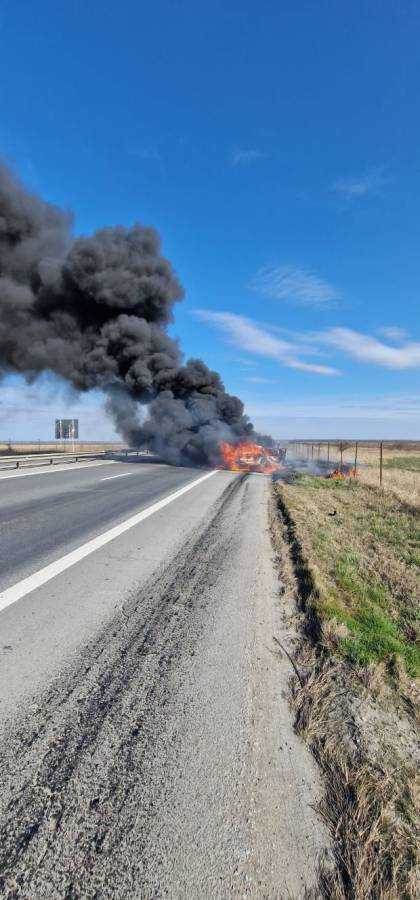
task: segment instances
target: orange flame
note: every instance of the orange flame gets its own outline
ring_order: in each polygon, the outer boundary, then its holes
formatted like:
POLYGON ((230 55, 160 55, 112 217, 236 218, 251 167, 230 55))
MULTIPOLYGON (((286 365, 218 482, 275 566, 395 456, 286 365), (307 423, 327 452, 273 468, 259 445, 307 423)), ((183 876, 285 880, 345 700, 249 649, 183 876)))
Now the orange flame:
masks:
POLYGON ((343 471, 337 468, 336 468, 325 477, 336 480, 344 480, 350 478, 356 478, 357 474, 354 469, 350 469, 346 471, 343 471))
POLYGON ((270 474, 279 470, 279 463, 270 455, 270 451, 262 446, 251 442, 244 442, 234 445, 222 441, 219 446, 223 461, 222 467, 232 471, 245 472, 259 472, 265 474, 270 474))

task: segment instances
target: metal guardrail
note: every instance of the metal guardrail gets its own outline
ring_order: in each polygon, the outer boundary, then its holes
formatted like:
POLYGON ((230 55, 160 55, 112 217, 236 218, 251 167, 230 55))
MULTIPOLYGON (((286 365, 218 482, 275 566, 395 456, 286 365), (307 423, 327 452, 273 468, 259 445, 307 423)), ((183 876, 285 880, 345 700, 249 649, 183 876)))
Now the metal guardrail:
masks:
POLYGON ((48 461, 51 466, 55 462, 76 462, 80 459, 84 459, 103 458, 115 456, 122 456, 127 459, 129 455, 142 456, 154 456, 150 451, 134 448, 124 448, 116 451, 109 449, 94 451, 56 452, 21 455, 0 456, 0 469, 8 470, 11 468, 30 467, 48 461))
POLYGON ((137 457, 142 456, 153 456, 152 451, 146 449, 128 448, 123 448, 122 450, 116 451, 111 451, 116 455, 125 455, 126 458, 130 454, 135 454, 137 457))
POLYGON ((0 469, 20 468, 21 466, 26 467, 35 466, 41 461, 49 460, 49 464, 53 465, 55 461, 61 462, 70 461, 78 462, 78 459, 104 457, 108 451, 102 451, 76 452, 74 453, 58 453, 5 456, 0 456, 0 469))

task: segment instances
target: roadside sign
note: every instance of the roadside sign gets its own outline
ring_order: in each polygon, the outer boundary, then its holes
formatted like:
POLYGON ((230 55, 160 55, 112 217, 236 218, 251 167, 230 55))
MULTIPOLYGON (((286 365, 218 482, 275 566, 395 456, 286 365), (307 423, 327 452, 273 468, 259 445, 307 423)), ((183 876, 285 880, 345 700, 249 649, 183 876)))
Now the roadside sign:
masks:
POLYGON ((77 440, 79 436, 79 419, 55 419, 55 440, 77 440))

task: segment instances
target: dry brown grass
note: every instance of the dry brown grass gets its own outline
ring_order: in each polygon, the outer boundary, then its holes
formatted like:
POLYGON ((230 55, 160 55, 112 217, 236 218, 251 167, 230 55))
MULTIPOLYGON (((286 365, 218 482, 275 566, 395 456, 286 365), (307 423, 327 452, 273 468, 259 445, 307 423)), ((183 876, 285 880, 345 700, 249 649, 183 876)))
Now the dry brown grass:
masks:
MULTIPOLYGON (((420 442, 409 442, 403 443, 383 442, 383 461, 382 484, 383 490, 391 491, 401 499, 413 505, 420 505, 420 442)), ((378 442, 359 442, 357 456, 358 479, 377 488, 380 484, 380 451, 378 442)), ((343 450, 342 458, 345 465, 353 467, 355 460, 355 443, 342 442, 343 450)), ((329 449, 329 456, 330 462, 339 465, 341 461, 340 442, 330 442, 329 449)), ((313 456, 314 461, 327 460, 327 443, 314 443, 313 456)), ((303 456, 312 458, 312 444, 308 444, 302 452, 303 456)))
POLYGON ((349 546, 363 574, 373 577, 374 594, 366 593, 366 603, 392 601, 388 612, 394 617, 411 606, 412 592, 416 588, 414 546, 406 548, 407 526, 415 512, 386 493, 361 485, 313 485, 314 479, 303 479, 301 485, 274 485, 274 497, 279 517, 278 526, 286 540, 277 539, 284 577, 293 583, 301 618, 302 639, 294 660, 300 676, 293 679, 293 703, 296 714, 296 727, 308 743, 323 772, 326 791, 321 811, 332 833, 335 865, 321 865, 318 896, 335 900, 413 900, 418 894, 416 799, 415 795, 416 723, 416 689, 403 657, 389 652, 386 642, 378 654, 368 642, 375 658, 355 661, 346 649, 356 633, 353 618, 364 580, 352 577, 361 573, 345 570, 344 584, 335 575, 335 563, 349 546), (378 576, 386 582, 386 595, 378 591, 378 576), (340 612, 350 609, 352 615, 335 615, 335 606, 340 612))
MULTIPOLYGON (((420 459, 420 450, 412 447, 405 449, 394 449, 384 444, 383 456, 382 488, 393 492, 404 501, 416 505, 420 505, 420 469, 416 471, 408 469, 411 460, 414 466, 420 459), (405 463, 408 468, 401 468, 405 463)), ((360 480, 375 487, 379 485, 380 473, 379 448, 362 448, 358 452, 359 463, 358 470, 358 476, 360 480)), ((344 461, 350 463, 354 462, 354 450, 349 448, 343 452, 344 461)))
MULTIPOLYGON (((0 442, 0 455, 26 455, 38 453, 43 453, 58 452, 56 453, 69 452, 72 450, 72 442, 55 441, 47 442, 38 441, 30 442, 15 442, 0 442)), ((75 449, 80 452, 100 452, 109 449, 120 449, 124 444, 117 442, 89 442, 75 441, 75 449)))
POLYGON ((320 810, 334 838, 335 869, 324 865, 320 874, 320 888, 324 897, 335 900, 399 900, 417 897, 418 886, 416 871, 417 844, 413 782, 415 771, 406 768, 400 773, 395 771, 396 760, 383 758, 380 762, 371 758, 363 747, 359 748, 354 740, 356 724, 353 717, 351 693, 346 686, 346 672, 324 658, 312 670, 303 687, 295 686, 294 701, 297 717, 297 728, 307 741, 324 774, 327 790, 320 810))

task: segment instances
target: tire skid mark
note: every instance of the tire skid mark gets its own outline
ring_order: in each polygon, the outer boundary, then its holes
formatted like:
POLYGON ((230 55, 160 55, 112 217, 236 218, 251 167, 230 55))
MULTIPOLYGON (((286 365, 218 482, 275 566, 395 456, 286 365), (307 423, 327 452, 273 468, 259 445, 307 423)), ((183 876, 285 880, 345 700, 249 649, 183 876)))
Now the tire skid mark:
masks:
MULTIPOLYGON (((141 775, 145 756, 152 756, 159 730, 159 723, 170 701, 172 673, 186 653, 194 654, 194 646, 203 624, 197 614, 206 605, 205 594, 210 572, 220 571, 229 556, 235 536, 234 522, 241 510, 235 510, 235 497, 243 497, 244 477, 231 482, 211 510, 211 517, 202 531, 190 538, 182 552, 138 593, 134 591, 115 618, 90 642, 71 674, 72 684, 69 689, 69 674, 57 680, 38 702, 37 714, 21 718, 0 747, 0 773, 2 777, 3 812, 0 829, 0 888, 8 898, 41 896, 43 884, 60 878, 60 890, 50 897, 95 897, 97 876, 101 885, 100 896, 112 896, 103 892, 102 873, 96 873, 105 845, 117 849, 140 813, 137 808, 124 811, 128 822, 118 822, 132 793, 143 786, 148 774, 141 775), (224 534, 221 524, 233 510, 233 520, 224 534), (58 848, 66 823, 69 834, 58 848), (46 874, 51 864, 58 869, 46 874)), ((130 885, 141 867, 141 859, 125 877, 130 885)), ((153 815, 146 801, 141 814, 147 827, 147 816, 153 815)))

